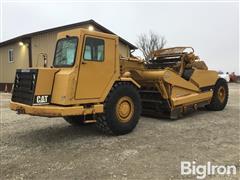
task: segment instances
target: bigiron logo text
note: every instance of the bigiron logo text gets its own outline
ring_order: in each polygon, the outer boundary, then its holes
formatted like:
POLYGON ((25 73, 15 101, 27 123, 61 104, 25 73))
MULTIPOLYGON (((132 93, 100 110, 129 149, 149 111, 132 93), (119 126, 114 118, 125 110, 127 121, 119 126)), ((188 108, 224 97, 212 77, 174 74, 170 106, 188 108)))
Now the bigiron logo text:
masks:
POLYGON ((205 176, 212 175, 236 175, 237 168, 233 165, 214 165, 210 162, 206 162, 208 163, 203 165, 198 164, 194 161, 191 162, 187 161, 181 161, 181 175, 191 175, 196 176, 197 179, 203 179, 207 177, 205 176))

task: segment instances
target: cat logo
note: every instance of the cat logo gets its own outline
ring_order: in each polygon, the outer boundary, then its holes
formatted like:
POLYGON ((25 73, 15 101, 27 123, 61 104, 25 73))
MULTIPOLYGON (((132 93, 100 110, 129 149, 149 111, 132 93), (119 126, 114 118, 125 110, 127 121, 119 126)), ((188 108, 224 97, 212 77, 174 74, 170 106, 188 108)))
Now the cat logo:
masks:
POLYGON ((48 96, 44 95, 45 96, 36 96, 36 100, 37 104, 43 104, 48 103, 48 96))

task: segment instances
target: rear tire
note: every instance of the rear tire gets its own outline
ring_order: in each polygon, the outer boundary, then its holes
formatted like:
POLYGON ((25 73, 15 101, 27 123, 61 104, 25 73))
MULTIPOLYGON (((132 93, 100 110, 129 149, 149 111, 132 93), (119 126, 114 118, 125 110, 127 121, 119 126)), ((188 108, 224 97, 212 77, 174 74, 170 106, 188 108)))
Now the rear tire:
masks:
POLYGON ((124 82, 120 82, 115 84, 114 85, 109 93, 109 94, 106 99, 104 105, 104 113, 97 116, 97 120, 96 124, 98 129, 102 132, 110 134, 121 135, 126 134, 132 131, 136 126, 140 117, 141 111, 141 105, 140 96, 136 88, 136 87, 129 83, 124 82))
POLYGON ((63 118, 65 119, 64 120, 68 122, 70 124, 74 126, 80 126, 84 125, 84 116, 67 116, 63 118))
POLYGON ((224 109, 227 103, 229 94, 228 86, 226 80, 222 78, 219 78, 216 83, 214 87, 213 94, 211 101, 209 105, 206 105, 206 109, 214 111, 219 111, 224 109))

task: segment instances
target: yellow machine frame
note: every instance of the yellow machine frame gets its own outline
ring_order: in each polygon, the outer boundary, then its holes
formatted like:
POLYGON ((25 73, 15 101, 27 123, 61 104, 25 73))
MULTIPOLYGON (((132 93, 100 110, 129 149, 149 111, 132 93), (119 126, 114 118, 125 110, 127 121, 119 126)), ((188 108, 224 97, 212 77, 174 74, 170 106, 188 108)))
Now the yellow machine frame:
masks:
MULTIPOLYGON (((115 82, 130 82, 139 89, 145 86, 156 88, 164 99, 168 100, 171 111, 180 106, 184 107, 205 101, 210 102, 211 98, 213 94, 211 90, 202 92, 201 88, 214 86, 218 78, 217 72, 204 69, 196 69, 188 82, 179 75, 183 73, 181 68, 179 72, 175 72, 172 68, 167 68, 163 70, 147 69, 144 66, 144 62, 139 59, 133 58, 124 58, 119 56, 119 40, 116 35, 108 34, 79 28, 59 33, 57 39, 65 38, 69 36, 73 36, 78 38, 78 43, 74 65, 72 67, 38 68, 38 76, 36 84, 35 95, 51 95, 51 104, 38 106, 22 104, 23 103, 11 102, 10 109, 29 114, 43 116, 59 116, 82 115, 101 113, 104 112, 103 104, 115 82), (85 61, 83 57, 83 53, 86 37, 92 37, 104 40, 105 53, 103 62, 85 61)), ((180 67, 183 68, 184 58, 180 67)), ((164 51, 158 54, 164 54, 164 51)))

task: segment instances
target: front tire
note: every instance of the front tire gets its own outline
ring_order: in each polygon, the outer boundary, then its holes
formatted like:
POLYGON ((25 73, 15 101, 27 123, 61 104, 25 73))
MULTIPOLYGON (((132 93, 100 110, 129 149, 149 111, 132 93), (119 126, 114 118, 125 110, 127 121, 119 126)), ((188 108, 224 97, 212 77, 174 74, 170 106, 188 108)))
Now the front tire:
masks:
POLYGON ((206 108, 209 110, 215 111, 219 111, 224 109, 227 103, 229 94, 228 86, 226 80, 222 78, 219 78, 216 83, 214 87, 213 94, 211 101, 209 105, 206 105, 206 108))
POLYGON ((141 111, 141 105, 140 96, 136 88, 136 87, 129 83, 121 82, 120 83, 116 83, 112 88, 104 104, 104 113, 97 116, 97 120, 96 124, 98 129, 105 133, 115 134, 116 135, 121 135, 126 134, 132 131, 136 126, 140 117, 141 111))

